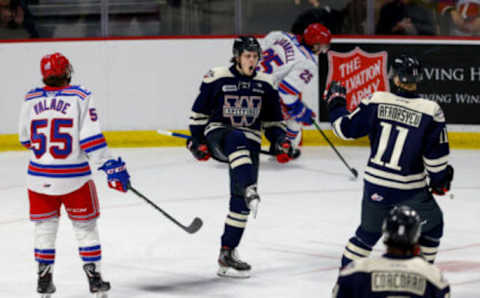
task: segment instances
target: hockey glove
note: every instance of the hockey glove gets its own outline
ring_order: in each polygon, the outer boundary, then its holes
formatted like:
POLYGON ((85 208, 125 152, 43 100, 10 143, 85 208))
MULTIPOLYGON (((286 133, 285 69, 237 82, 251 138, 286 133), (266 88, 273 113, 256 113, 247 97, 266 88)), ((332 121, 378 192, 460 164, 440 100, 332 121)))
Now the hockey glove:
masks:
POLYGON ((130 181, 130 177, 127 171, 125 163, 119 156, 118 160, 114 160, 114 159, 106 161, 98 170, 103 170, 107 175, 107 179, 109 187, 122 192, 127 192, 130 181))
POLYGON ((328 88, 325 90, 324 95, 324 100, 327 102, 327 106, 329 110, 331 110, 338 106, 341 106, 346 107, 346 95, 347 91, 345 87, 344 87, 342 83, 336 81, 332 81, 328 88))
POLYGON ((440 196, 444 195, 449 191, 451 186, 451 182, 453 179, 454 174, 454 170, 452 166, 451 165, 447 165, 446 171, 446 175, 443 181, 443 182, 438 185, 432 186, 431 184, 430 189, 431 193, 436 195, 440 195, 440 196))
POLYGON ((286 138, 280 138, 275 144, 273 150, 273 152, 276 156, 277 161, 280 163, 286 163, 292 159, 293 159, 293 153, 294 151, 291 142, 286 138))
POLYGON ((199 142, 193 138, 189 138, 187 141, 187 147, 195 158, 200 161, 206 161, 210 158, 210 154, 207 145, 199 142))

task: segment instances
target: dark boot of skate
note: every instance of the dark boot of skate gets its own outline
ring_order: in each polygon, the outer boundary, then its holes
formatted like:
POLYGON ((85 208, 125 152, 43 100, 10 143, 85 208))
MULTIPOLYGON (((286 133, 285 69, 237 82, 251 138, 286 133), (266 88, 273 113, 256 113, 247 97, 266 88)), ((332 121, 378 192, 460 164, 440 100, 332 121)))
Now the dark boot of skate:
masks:
POLYGON ((301 154, 301 150, 297 148, 295 148, 294 150, 293 148, 292 159, 294 159, 294 160, 299 158, 301 154))
POLYGON ((52 265, 43 263, 39 263, 38 280, 37 288, 37 292, 41 294, 40 298, 41 297, 47 298, 52 296, 50 294, 55 293, 56 289, 53 283, 52 275, 53 269, 52 265))
POLYGON ((232 249, 228 247, 222 247, 220 251, 219 260, 218 258, 219 269, 217 273, 218 276, 225 277, 242 278, 246 278, 250 277, 251 266, 247 263, 241 260, 238 256, 236 249, 232 249))
MULTIPOLYGON (((88 279, 90 292, 92 293, 96 293, 101 294, 110 290, 110 283, 103 280, 100 273, 96 271, 96 267, 95 263, 88 263, 83 266, 83 267, 88 279)), ((106 293, 105 295, 97 295, 97 297, 106 297, 106 293)))

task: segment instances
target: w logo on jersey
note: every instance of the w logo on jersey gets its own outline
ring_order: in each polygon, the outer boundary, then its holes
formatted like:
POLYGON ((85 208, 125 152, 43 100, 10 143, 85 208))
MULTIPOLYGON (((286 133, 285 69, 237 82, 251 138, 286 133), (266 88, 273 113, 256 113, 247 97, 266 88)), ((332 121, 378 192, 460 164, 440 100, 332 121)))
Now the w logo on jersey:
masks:
POLYGON ((260 113, 261 107, 261 96, 247 96, 229 95, 225 95, 224 100, 223 113, 223 117, 230 118, 231 122, 233 126, 242 126, 246 127, 251 126, 255 122, 258 117, 260 113))

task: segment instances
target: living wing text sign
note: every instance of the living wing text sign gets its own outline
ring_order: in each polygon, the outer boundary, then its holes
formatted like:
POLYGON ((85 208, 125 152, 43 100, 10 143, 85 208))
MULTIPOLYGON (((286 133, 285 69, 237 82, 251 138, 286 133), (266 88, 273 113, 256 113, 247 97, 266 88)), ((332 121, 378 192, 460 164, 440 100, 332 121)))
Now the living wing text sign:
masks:
POLYGON ((389 91, 390 89, 387 73, 387 52, 383 51, 374 53, 368 53, 357 47, 353 50, 346 53, 331 51, 328 52, 328 62, 329 64, 327 82, 328 87, 332 81, 343 82, 347 89, 347 109, 352 112, 357 106, 361 100, 371 95, 376 91, 389 91))

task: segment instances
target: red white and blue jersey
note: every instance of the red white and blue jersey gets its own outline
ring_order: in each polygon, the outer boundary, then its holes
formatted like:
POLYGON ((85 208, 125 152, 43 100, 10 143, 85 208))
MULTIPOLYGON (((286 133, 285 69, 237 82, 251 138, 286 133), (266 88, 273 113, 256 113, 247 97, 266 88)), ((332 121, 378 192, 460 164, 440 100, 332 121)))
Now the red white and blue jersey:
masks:
POLYGON ((333 291, 333 298, 386 298, 390 297, 429 298, 450 298, 450 289, 448 281, 445 279, 439 269, 420 257, 400 257, 387 254, 380 258, 365 258, 352 262, 340 271, 339 277, 333 291))
POLYGON ((449 146, 444 114, 441 108, 436 102, 420 98, 415 93, 403 93, 375 92, 370 98, 362 100, 358 107, 350 114, 345 107, 339 106, 329 111, 330 118, 335 134, 346 141, 368 135, 370 140, 371 153, 364 173, 365 189, 365 195, 375 201, 390 204, 394 204, 410 198, 427 187, 427 176, 430 180, 430 185, 441 185, 446 177, 449 153, 449 146))
POLYGON ((19 130, 19 139, 22 145, 31 150, 31 156, 28 168, 27 188, 33 191, 50 195, 66 194, 78 189, 91 178, 90 159, 97 167, 112 157, 107 148, 107 144, 101 130, 91 92, 79 86, 55 87, 47 87, 33 89, 26 94, 21 110, 19 130))
POLYGON ((295 35, 286 32, 278 31, 272 31, 261 42, 262 44, 263 56, 259 64, 260 71, 273 75, 274 86, 278 87, 279 93, 283 103, 288 107, 294 105, 297 101, 302 100, 302 95, 307 87, 315 81, 318 71, 318 61, 316 56, 311 50, 300 44, 295 35))

